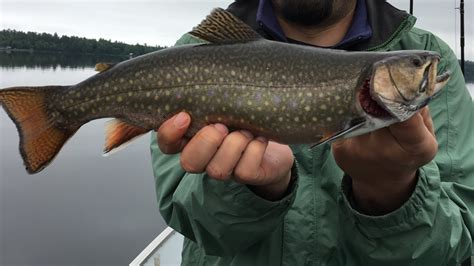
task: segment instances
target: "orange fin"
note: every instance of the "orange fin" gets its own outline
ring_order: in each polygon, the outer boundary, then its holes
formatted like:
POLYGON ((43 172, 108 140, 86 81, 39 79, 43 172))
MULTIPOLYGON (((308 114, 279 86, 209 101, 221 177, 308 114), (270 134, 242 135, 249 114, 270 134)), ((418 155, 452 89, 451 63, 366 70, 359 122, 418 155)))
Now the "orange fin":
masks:
POLYGON ((106 128, 106 140, 104 150, 104 155, 108 155, 116 151, 120 148, 120 149, 125 147, 127 143, 129 143, 138 137, 146 133, 150 130, 130 124, 119 119, 113 119, 107 123, 106 128))
POLYGON ((30 174, 37 173, 46 167, 54 158, 58 153, 66 141, 76 132, 78 128, 68 129, 63 126, 57 127, 56 122, 45 106, 45 100, 49 95, 61 90, 68 88, 68 86, 48 86, 46 87, 18 87, 0 90, 0 103, 16 125, 20 136, 20 152, 23 158, 26 169, 30 174))

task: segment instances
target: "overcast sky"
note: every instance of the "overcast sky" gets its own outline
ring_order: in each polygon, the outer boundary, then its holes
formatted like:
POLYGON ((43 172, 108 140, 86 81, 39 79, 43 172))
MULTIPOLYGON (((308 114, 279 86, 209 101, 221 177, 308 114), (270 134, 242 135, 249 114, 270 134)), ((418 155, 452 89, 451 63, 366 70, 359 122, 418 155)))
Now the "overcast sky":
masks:
MULTIPOLYGON (((181 34, 188 31, 204 17, 215 6, 225 7, 233 1, 226 0, 102 0, 0 0, 0 28, 54 33, 56 32, 60 35, 73 35, 90 38, 102 38, 121 41, 128 43, 146 43, 150 45, 172 45, 181 34)), ((455 18, 456 11, 455 6, 459 5, 459 0, 415 0, 415 14, 418 18, 418 26, 436 33, 450 44, 453 49, 459 51, 459 33, 455 34, 455 27, 460 25, 455 18)), ((466 51, 467 57, 474 59, 473 43, 474 31, 474 1, 466 1, 466 32, 467 36, 466 51)), ((390 0, 391 3, 402 9, 408 9, 409 0, 390 0)))

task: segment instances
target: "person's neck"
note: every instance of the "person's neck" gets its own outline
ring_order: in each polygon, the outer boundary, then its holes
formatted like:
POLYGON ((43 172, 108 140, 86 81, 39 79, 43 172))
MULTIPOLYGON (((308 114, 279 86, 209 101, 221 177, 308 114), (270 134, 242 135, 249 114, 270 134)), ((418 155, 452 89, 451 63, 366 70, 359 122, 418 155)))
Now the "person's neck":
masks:
POLYGON ((324 47, 331 47, 336 45, 342 41, 345 36, 351 25, 352 21, 355 11, 355 3, 354 6, 349 13, 337 22, 331 25, 322 27, 314 26, 316 27, 303 27, 299 25, 289 22, 285 20, 279 15, 277 15, 277 19, 286 37, 298 41, 317 46, 324 47))

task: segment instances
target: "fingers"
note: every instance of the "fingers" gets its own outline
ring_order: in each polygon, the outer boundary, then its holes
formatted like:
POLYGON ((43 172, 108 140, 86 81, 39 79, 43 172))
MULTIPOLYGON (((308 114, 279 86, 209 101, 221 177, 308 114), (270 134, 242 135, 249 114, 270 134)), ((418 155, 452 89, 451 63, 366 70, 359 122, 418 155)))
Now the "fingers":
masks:
POLYGON ((407 120, 403 122, 394 124, 389 127, 389 129, 394 138, 397 140, 402 147, 415 145, 422 142, 426 137, 427 133, 432 135, 428 128, 426 127, 421 113, 417 113, 407 120))
POLYGON ((261 166, 268 143, 267 139, 259 137, 249 143, 246 148, 241 158, 234 170, 234 179, 238 182, 246 184, 251 184, 255 185, 259 184, 260 180, 266 176, 261 166))
POLYGON ((437 142, 434 134, 433 123, 427 108, 423 108, 421 112, 416 114, 406 121, 389 126, 389 131, 393 137, 398 143, 408 154, 415 155, 419 155, 421 160, 422 158, 433 158, 437 151, 437 142))
POLYGON ((235 131, 230 134, 226 137, 216 153, 209 163, 206 168, 208 175, 216 179, 223 180, 229 179, 235 167, 241 158, 242 154, 250 141, 254 138, 251 133, 247 131, 235 131))
POLYGON ((180 157, 182 166, 185 171, 192 173, 198 173, 203 172, 210 161, 213 158, 219 147, 228 133, 227 127, 221 124, 215 124, 213 125, 209 125, 201 129, 189 142, 184 148, 180 157))
POLYGON ((166 154, 172 154, 180 152, 186 143, 187 141, 184 136, 191 122, 191 117, 186 112, 181 112, 174 116, 163 123, 157 131, 157 135, 158 145, 161 151, 166 154))
POLYGON ((423 108, 420 113, 422 116, 424 123, 427 128, 432 134, 433 136, 435 135, 434 131, 434 127, 432 118, 430 114, 428 106, 424 108, 423 108))

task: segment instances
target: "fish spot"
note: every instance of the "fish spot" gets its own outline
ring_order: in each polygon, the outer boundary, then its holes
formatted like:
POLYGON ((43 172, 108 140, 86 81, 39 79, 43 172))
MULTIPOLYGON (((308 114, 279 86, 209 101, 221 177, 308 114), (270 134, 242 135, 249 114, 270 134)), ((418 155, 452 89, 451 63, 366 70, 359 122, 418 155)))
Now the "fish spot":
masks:
POLYGON ((338 95, 337 95, 333 98, 337 101, 341 99, 342 98, 338 95))
POLYGON ((305 112, 306 110, 308 113, 311 109, 311 107, 307 105, 304 107, 305 112))
POLYGON ((168 111, 170 111, 170 105, 168 104, 165 105, 165 110, 168 111))
POLYGON ((146 95, 146 97, 150 97, 151 96, 151 92, 147 92, 146 95))
POLYGON ((171 76, 168 72, 166 75, 166 79, 170 79, 171 77, 171 76))
POLYGON ((320 106, 320 109, 323 110, 327 110, 327 106, 324 104, 320 106))
POLYGON ((123 78, 121 78, 119 79, 120 83, 126 82, 125 81, 125 79, 123 78))
POLYGON ((129 83, 132 84, 135 82, 133 80, 129 80, 129 83))
POLYGON ((253 104, 251 100, 248 100, 247 103, 247 105, 252 106, 250 105, 254 105, 253 104))
POLYGON ((121 96, 119 96, 116 98, 117 102, 122 102, 123 100, 121 96))
POLYGON ((128 92, 128 96, 132 96, 133 94, 133 92, 128 92))
POLYGON ((300 118, 299 120, 299 117, 294 117, 294 121, 297 122, 299 122, 300 118))
POLYGON ((326 119, 329 123, 330 121, 331 123, 332 119, 331 117, 327 117, 326 119))
POLYGON ((109 87, 109 83, 107 82, 105 82, 104 85, 104 87, 108 88, 109 87))
POLYGON ((317 117, 312 117, 312 121, 315 122, 319 121, 318 120, 317 117))
POLYGON ((311 97, 313 96, 312 92, 308 92, 307 91, 306 96, 311 97))
POLYGON ((278 120, 278 121, 283 122, 284 118, 283 117, 279 117, 278 120))

